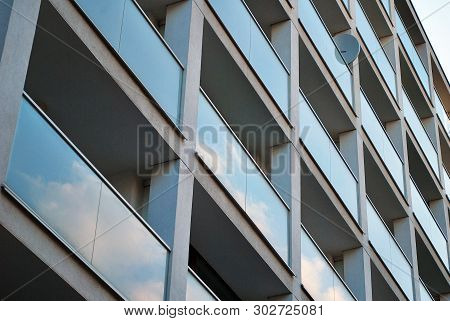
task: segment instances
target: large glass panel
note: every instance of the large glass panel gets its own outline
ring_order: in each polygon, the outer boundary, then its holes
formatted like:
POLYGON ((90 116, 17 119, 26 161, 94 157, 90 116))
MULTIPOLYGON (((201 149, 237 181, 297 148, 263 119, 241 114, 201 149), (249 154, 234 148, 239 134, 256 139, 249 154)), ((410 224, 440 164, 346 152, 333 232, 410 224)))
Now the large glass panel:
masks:
POLYGON ((183 68, 169 50, 156 31, 137 6, 133 0, 92 1, 82 0, 75 0, 78 4, 119 54, 124 61, 175 124, 179 124, 183 68))
POLYGON ((426 92, 430 97, 430 87, 428 73, 417 51, 415 46, 410 37, 406 27, 398 13, 395 9, 395 15, 397 32, 399 37, 416 72, 426 92))
POLYGON ((316 115, 307 101, 302 97, 299 104, 300 110, 300 123, 299 125, 301 138, 310 153, 321 169, 324 174, 333 186, 357 222, 358 220, 358 211, 357 194, 358 184, 356 179, 345 162, 338 149, 330 138, 316 115))
POLYGON ((353 104, 352 83, 352 75, 347 65, 343 59, 332 38, 326 27, 323 23, 313 4, 308 0, 299 0, 299 19, 311 39, 336 80, 351 106, 353 104))
POLYGON ((361 90, 361 107, 362 123, 363 127, 382 159, 402 193, 404 193, 404 181, 403 164, 388 136, 385 130, 368 101, 364 93, 361 90))
POLYGON ((439 95, 435 89, 432 90, 434 90, 435 102, 434 106, 435 105, 438 117, 440 119, 441 123, 448 134, 449 132, 449 121, 448 117, 441 100, 439 95))
POLYGON ((187 281, 186 300, 189 301, 217 301, 217 299, 202 283, 190 270, 188 273, 187 281))
POLYGON ((132 300, 164 300, 164 287, 166 276, 167 251, 142 224, 109 189, 104 186, 102 190, 99 208, 98 224, 92 263, 106 278, 128 298, 132 300))
POLYGON ((98 203, 100 195, 101 181, 32 107, 28 101, 23 100, 21 107, 6 180, 8 187, 13 190, 42 221, 68 243, 87 260, 91 259, 97 217, 98 203))
POLYGON ((411 300, 413 300, 413 288, 411 266, 399 246, 370 201, 368 199, 367 202, 368 232, 370 242, 406 295, 411 300))
POLYGON ((50 230, 70 247, 74 252, 78 252, 89 266, 117 289, 124 298, 134 300, 164 300, 164 292, 168 251, 152 233, 112 191, 108 185, 47 122, 28 101, 24 99, 21 108, 5 184, 50 230))
POLYGON ((417 139, 427 159, 431 165, 435 173, 437 178, 439 178, 438 155, 422 123, 404 90, 403 91, 403 105, 405 117, 408 123, 411 128, 414 135, 417 139))
POLYGON ((318 248, 309 235, 302 227, 301 236, 301 265, 302 269, 301 282, 310 295, 317 301, 354 301, 354 298, 344 283, 318 248))
POLYGON ((246 5, 242 0, 207 0, 211 5, 241 50, 266 86, 273 97, 286 116, 289 117, 289 74, 273 48, 246 5))
POLYGON ((437 253, 440 257, 445 266, 449 269, 447 247, 447 241, 434 218, 432 213, 414 182, 411 177, 411 189, 412 209, 416 217, 426 234, 429 239, 433 245, 437 253))
POLYGON ((358 1, 356 1, 356 20, 357 28, 372 57, 381 73, 393 96, 396 97, 396 78, 394 70, 381 44, 369 21, 366 16, 364 11, 358 1))
POLYGON ((75 0, 78 4, 94 22, 97 28, 101 31, 103 35, 114 48, 118 50, 120 42, 122 24, 125 0, 98 0, 94 1, 90 0, 75 0))
POLYGON ((289 234, 288 230, 289 222, 289 210, 271 185, 254 163, 238 140, 227 126, 208 99, 201 92, 199 100, 198 129, 198 139, 197 152, 209 168, 252 220, 286 263, 289 263, 289 234))
POLYGON ((389 17, 391 12, 390 7, 390 0, 381 0, 381 2, 386 11, 388 15, 389 17))

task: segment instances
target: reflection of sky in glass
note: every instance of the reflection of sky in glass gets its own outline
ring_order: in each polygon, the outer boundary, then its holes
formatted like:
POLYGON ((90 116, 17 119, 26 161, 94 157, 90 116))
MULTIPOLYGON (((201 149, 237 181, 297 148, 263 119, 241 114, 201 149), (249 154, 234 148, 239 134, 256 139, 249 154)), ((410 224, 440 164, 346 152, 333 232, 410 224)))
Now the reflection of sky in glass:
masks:
POLYGON ((344 301, 342 300, 354 301, 354 299, 347 289, 326 260, 322 255, 308 235, 303 229, 301 235, 301 257, 302 275, 301 279, 302 283, 314 300, 331 301, 344 301))
POLYGON ((166 269, 167 251, 95 174, 31 106, 25 99, 20 112, 6 183, 32 210, 69 244, 80 252, 88 262, 93 255, 93 265, 122 293, 129 299, 142 300, 162 300, 164 296, 164 286, 166 269), (98 227, 96 232, 97 216, 98 214, 98 227), (96 233, 97 239, 93 242, 96 233))
POLYGON ((288 210, 276 194, 249 157, 209 103, 204 95, 200 95, 198 123, 198 151, 202 158, 228 191, 251 218, 255 224, 274 247, 282 258, 288 263, 289 257, 288 242, 289 238, 288 231, 288 223, 289 217, 288 210))
POLYGON ((188 273, 187 281, 187 285, 186 300, 189 301, 217 301, 215 297, 193 276, 191 272, 188 273))

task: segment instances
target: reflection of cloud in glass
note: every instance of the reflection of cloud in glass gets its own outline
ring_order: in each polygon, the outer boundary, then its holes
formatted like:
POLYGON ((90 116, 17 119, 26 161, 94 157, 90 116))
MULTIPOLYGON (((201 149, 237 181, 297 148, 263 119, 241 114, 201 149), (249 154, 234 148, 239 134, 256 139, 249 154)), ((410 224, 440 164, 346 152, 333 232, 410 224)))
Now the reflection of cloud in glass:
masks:
POLYGON ((274 247, 283 259, 288 263, 288 210, 275 193, 239 143, 229 130, 203 95, 201 95, 199 111, 198 128, 199 135, 198 140, 198 151, 204 161, 233 197, 251 218, 254 223, 274 247))
POLYGON ((104 187, 102 191, 99 212, 99 220, 92 264, 128 298, 134 300, 164 300, 164 286, 166 269, 167 251, 153 236, 128 210, 109 189, 104 187))
POLYGON ((332 301, 342 301, 344 300, 353 301, 354 299, 335 272, 324 258, 306 233, 306 232, 302 230, 301 258, 302 274, 302 283, 315 300, 332 301))

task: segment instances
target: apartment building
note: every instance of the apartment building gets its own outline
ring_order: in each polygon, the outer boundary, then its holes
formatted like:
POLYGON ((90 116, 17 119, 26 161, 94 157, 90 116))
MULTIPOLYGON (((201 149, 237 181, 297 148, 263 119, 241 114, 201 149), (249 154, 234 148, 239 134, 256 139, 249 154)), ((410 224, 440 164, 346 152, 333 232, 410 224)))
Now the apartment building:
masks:
POLYGON ((0 0, 0 272, 0 297, 5 300, 450 300, 449 242, 450 170, 449 83, 410 0, 0 0), (349 62, 342 35, 357 45, 355 58, 349 62))

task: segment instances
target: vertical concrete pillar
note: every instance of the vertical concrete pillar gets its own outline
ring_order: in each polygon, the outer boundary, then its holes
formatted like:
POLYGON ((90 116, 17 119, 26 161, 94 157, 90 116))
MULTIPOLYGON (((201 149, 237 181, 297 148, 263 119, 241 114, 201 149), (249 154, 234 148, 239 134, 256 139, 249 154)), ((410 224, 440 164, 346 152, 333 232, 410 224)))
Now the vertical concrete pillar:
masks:
MULTIPOLYGON (((176 203, 168 204, 163 200, 159 200, 174 211, 174 217, 162 217, 163 213, 157 218, 153 218, 154 223, 171 242, 171 252, 168 276, 167 295, 167 300, 185 300, 188 271, 188 262, 190 238, 190 228, 194 182, 194 178, 191 172, 195 149, 196 125, 200 84, 201 59, 204 17, 194 1, 188 0, 178 2, 167 7, 166 22, 164 30, 164 37, 184 66, 181 123, 181 129, 185 138, 181 151, 181 160, 176 162, 177 174, 176 203), (172 225, 170 232, 163 227, 172 225)), ((153 191, 155 192, 170 181, 175 180, 175 172, 167 178, 160 176, 153 183, 153 191)), ((170 163, 169 167, 174 165, 170 163)))
POLYGON ((371 299, 371 291, 370 258, 364 248, 360 246, 360 248, 353 249, 343 252, 344 278, 347 284, 357 299, 362 301, 371 299), (370 295, 367 293, 370 289, 370 295))
MULTIPOLYGON (((286 202, 290 207, 290 212, 291 218, 290 225, 290 247, 291 249, 290 262, 291 267, 294 273, 293 284, 293 295, 289 299, 296 300, 301 299, 301 239, 300 235, 301 231, 301 165, 300 156, 298 152, 299 148, 299 99, 300 95, 299 90, 299 64, 299 36, 294 24, 290 21, 285 21, 273 25, 271 32, 271 41, 277 52, 290 73, 289 84, 289 117, 290 121, 293 126, 291 130, 290 143, 285 146, 281 145, 273 150, 273 161, 281 161, 275 158, 287 156, 289 160, 286 164, 289 172, 282 172, 276 177, 272 177, 276 183, 284 188, 289 186, 289 196, 286 192, 283 196, 290 199, 286 202)), ((298 6, 293 6, 294 14, 297 17, 298 6)))

